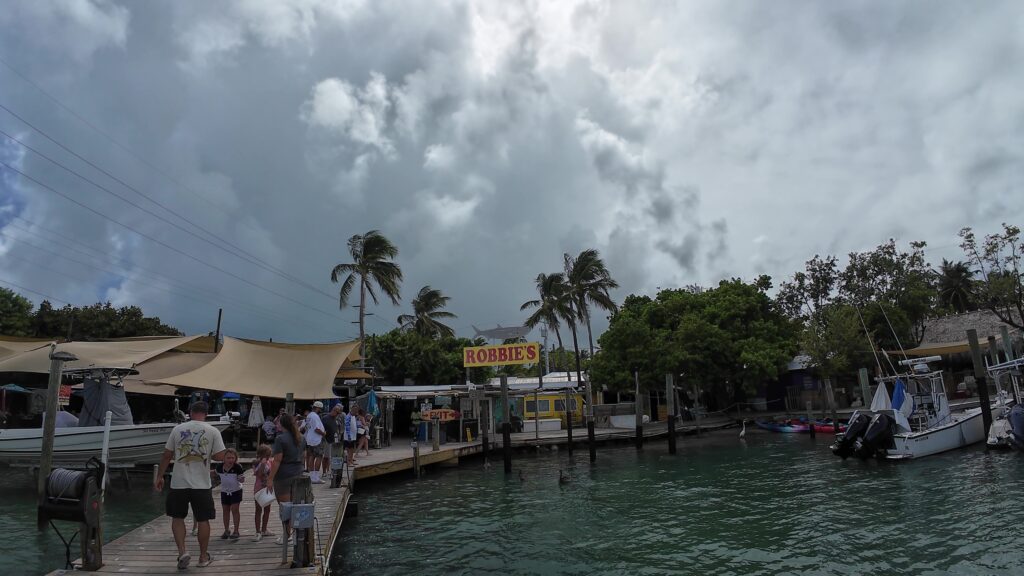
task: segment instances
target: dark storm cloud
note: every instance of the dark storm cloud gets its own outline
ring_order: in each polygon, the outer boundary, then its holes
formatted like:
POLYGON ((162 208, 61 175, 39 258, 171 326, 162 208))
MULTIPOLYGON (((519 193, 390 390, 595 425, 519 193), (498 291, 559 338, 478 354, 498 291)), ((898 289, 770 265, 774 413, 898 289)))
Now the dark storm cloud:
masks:
MULTIPOLYGON (((345 239, 377 227, 399 244, 407 297, 427 283, 451 295, 456 328, 520 322, 519 304, 532 297, 534 276, 560 269, 562 253, 598 247, 626 294, 674 285, 712 284, 724 276, 786 275, 815 252, 866 249, 887 238, 947 238, 965 223, 989 230, 999 221, 1020 221, 1022 89, 1022 12, 1015 3, 910 5, 879 2, 850 5, 704 2, 679 5, 590 1, 544 3, 391 2, 299 0, 149 3, 41 0, 13 4, 0 13, 0 56, 129 149, 123 151, 0 65, 0 102, 188 220, 181 220, 89 168, 0 110, 0 127, 91 178, 209 240, 193 223, 219 236, 206 242, 175 228, 3 141, 4 154, 28 173, 118 221, 108 222, 25 180, 5 174, 0 184, 0 250, 6 279, 78 304, 102 298, 140 305, 192 333, 212 330, 218 306, 225 307, 228 334, 305 341, 352 336, 354 310, 338 311, 329 267, 347 259, 345 239), (226 275, 125 229, 123 223, 222 269, 226 275), (67 251, 47 229, 73 239, 95 258, 67 251), (263 267, 233 253, 236 247, 261 258, 263 267), (72 258, 46 257, 28 241, 72 258)), ((368 329, 384 331, 405 308, 376 307, 368 329)))

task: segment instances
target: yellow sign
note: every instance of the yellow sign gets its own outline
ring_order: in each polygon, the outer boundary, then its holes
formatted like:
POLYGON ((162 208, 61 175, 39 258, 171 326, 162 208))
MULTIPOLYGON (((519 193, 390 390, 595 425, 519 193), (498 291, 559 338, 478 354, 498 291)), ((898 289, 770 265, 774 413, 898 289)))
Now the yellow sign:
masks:
POLYGON ((464 367, 472 367, 525 364, 532 364, 539 361, 540 343, 518 343, 513 344, 486 346, 464 348, 464 367))

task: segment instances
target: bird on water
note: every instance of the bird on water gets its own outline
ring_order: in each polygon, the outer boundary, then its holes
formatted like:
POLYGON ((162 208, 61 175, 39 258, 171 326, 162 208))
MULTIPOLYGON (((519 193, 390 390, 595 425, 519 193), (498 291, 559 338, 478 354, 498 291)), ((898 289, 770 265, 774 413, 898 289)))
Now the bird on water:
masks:
POLYGON ((745 427, 746 422, 745 418, 742 422, 742 429, 739 435, 739 438, 742 439, 745 437, 746 428, 745 427))

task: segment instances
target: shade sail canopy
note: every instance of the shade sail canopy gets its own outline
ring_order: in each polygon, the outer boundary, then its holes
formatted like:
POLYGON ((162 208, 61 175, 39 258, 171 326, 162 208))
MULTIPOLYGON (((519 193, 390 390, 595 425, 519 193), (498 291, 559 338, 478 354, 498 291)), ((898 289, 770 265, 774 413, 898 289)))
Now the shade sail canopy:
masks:
POLYGON ((373 376, 361 369, 357 368, 343 367, 337 372, 336 378, 343 379, 372 379, 373 376))
MULTIPOLYGON (((906 355, 918 357, 947 355, 961 353, 970 353, 969 340, 962 340, 964 341, 937 343, 923 343, 917 347, 905 351, 906 355)), ((987 339, 980 339, 979 344, 980 348, 987 349, 988 345, 987 339)), ((889 352, 898 354, 900 352, 889 352)), ((1001 338, 996 339, 1001 341, 1001 338)))
POLYGON ((214 359, 193 371, 151 382, 181 387, 225 391, 265 397, 284 398, 289 391, 298 399, 320 399, 333 397, 332 386, 339 369, 357 352, 358 342, 322 344, 290 344, 249 341, 226 337, 223 346, 214 359))
MULTIPOLYGON (((66 363, 63 369, 70 370, 93 368, 131 368, 163 353, 187 344, 198 337, 192 336, 141 340, 112 341, 104 342, 72 342, 56 344, 56 351, 63 351, 73 354, 78 360, 66 363)), ((50 365, 50 345, 44 345, 0 360, 0 372, 48 373, 50 365)), ((3 341, 0 347, 11 344, 3 341)))
POLYGON ((14 339, 8 340, 9 337, 2 337, 0 340, 0 360, 4 359, 47 346, 50 344, 50 340, 26 339, 14 339))
POLYGON ((217 355, 213 353, 195 353, 179 352, 180 348, 173 351, 166 352, 147 361, 136 367, 138 374, 125 377, 124 382, 125 391, 136 393, 169 396, 175 395, 177 387, 158 383, 163 379, 180 375, 197 369, 213 360, 217 355))

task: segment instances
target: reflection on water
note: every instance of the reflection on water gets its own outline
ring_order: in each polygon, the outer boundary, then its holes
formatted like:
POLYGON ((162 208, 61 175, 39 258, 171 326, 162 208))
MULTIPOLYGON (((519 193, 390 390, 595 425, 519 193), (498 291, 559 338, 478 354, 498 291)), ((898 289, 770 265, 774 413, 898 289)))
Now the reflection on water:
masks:
MULTIPOLYGON (((3 574, 42 574, 65 567, 65 548, 52 528, 48 527, 43 533, 36 530, 36 487, 30 474, 22 469, 0 468, 0 555, 3 574)), ((108 542, 163 513, 163 501, 160 495, 152 491, 148 475, 134 475, 133 480, 134 491, 126 491, 122 480, 114 480, 114 491, 107 496, 103 526, 104 541, 108 542)), ((54 522, 65 538, 70 538, 77 529, 77 524, 65 522, 54 522)), ((80 548, 78 539, 73 542, 71 560, 78 560, 80 548)))
POLYGON ((599 450, 597 466, 590 467, 585 450, 578 450, 572 462, 565 451, 516 456, 514 468, 524 470, 525 480, 503 474, 499 455, 489 469, 471 460, 458 469, 432 470, 424 479, 364 483, 356 488, 360 516, 345 521, 340 548, 331 565, 345 575, 478 574, 608 574, 1024 574, 1016 504, 1024 494, 1021 456, 1011 453, 986 453, 980 446, 906 463, 842 461, 828 453, 828 438, 749 432, 744 442, 732 431, 698 443, 685 439, 677 456, 669 457, 664 443, 649 444, 641 455, 626 446, 599 450), (572 483, 558 485, 558 468, 571 470, 572 483))

